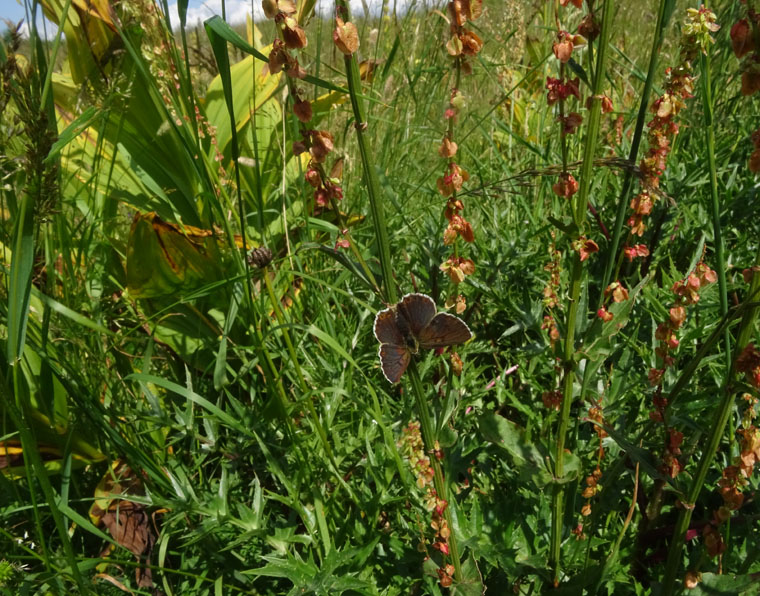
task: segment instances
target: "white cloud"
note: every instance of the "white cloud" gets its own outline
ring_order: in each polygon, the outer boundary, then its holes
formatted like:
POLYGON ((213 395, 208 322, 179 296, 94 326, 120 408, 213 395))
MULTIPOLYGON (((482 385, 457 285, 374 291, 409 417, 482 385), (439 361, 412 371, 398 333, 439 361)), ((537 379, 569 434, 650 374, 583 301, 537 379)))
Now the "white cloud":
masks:
MULTIPOLYGON (((37 31, 39 36, 46 41, 50 41, 54 39, 58 31, 58 26, 45 18, 40 14, 37 18, 37 31)), ((29 39, 31 28, 28 22, 24 21, 18 31, 23 39, 29 39)), ((66 38, 62 33, 62 39, 66 38)))
MULTIPOLYGON (((260 0, 225 0, 226 21, 233 25, 243 23, 253 7, 253 17, 255 21, 265 20, 260 0)), ((222 16, 222 0, 207 0, 202 2, 191 0, 188 7, 186 21, 188 26, 192 27, 200 24, 207 19, 215 15, 222 16)), ((365 9, 372 15, 379 15, 383 5, 383 0, 350 0, 349 5, 353 15, 365 15, 365 9)), ((403 13, 411 7, 415 7, 436 5, 441 3, 429 0, 387 0, 389 10, 393 10, 395 3, 398 13, 403 13)), ((317 11, 324 16, 331 16, 334 12, 334 0, 318 0, 317 11)), ((168 7, 173 29, 179 27, 179 19, 176 1, 168 7)))
MULTIPOLYGON (((215 15, 222 16, 222 0, 207 0, 203 2, 191 2, 188 7, 186 20, 188 28, 200 25, 206 20, 215 15)), ((226 19, 229 24, 236 24, 245 23, 247 15, 251 13, 251 2, 243 0, 225 0, 226 19)), ((178 28, 180 23, 177 3, 173 3, 169 7, 170 20, 174 29, 178 28)), ((260 1, 254 0, 253 4, 255 21, 264 17, 260 1)))

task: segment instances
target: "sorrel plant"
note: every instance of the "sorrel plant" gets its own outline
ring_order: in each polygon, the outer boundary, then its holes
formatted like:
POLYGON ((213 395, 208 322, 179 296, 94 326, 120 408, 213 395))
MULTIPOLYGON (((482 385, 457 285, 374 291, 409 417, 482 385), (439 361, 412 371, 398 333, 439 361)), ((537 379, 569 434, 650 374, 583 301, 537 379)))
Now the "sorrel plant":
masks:
POLYGON ((23 24, 8 22, 0 46, 0 253, 4 300, 0 301, 0 499, 1 593, 282 594, 538 593, 595 594, 756 593, 760 574, 758 503, 760 349, 757 324, 760 276, 755 174, 760 171, 756 94, 760 89, 760 5, 754 0, 706 4, 657 0, 631 4, 605 0, 391 2, 318 4, 313 0, 262 0, 238 23, 236 5, 222 0, 220 14, 194 24, 194 3, 25 0, 23 24), (392 385, 381 372, 373 324, 377 312, 393 313, 407 293, 427 294, 463 336, 418 341, 406 318, 391 319, 402 380, 392 385))

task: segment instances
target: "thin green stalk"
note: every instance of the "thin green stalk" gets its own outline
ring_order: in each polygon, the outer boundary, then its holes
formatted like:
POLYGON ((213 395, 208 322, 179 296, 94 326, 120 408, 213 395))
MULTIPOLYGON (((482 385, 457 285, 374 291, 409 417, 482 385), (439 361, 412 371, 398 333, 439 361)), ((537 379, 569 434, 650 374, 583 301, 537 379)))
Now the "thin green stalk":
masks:
MULTIPOLYGON (((728 312, 728 300, 725 268, 724 245, 720 220, 720 210, 717 180, 717 170, 715 154, 715 139, 713 115, 713 107, 710 59, 709 55, 702 55, 702 94, 705 124, 707 135, 707 157, 710 179, 710 185, 713 229, 714 233, 715 266, 717 271, 721 310, 721 315, 725 316, 728 312)), ((731 366, 730 334, 727 327, 724 332, 724 346, 727 369, 731 366)))
MULTIPOLYGON (((366 138, 366 123, 363 117, 363 110, 360 103, 361 87, 360 76, 356 56, 345 56, 344 59, 351 102, 354 115, 357 140, 361 158, 367 190, 375 235, 378 246, 379 256, 383 278, 383 292, 386 302, 391 303, 397 302, 398 296, 391 265, 390 244, 388 233, 385 221, 385 215, 379 181, 370 152, 366 138)), ((342 8, 347 20, 349 15, 347 3, 343 0, 338 0, 335 5, 342 8)))
MULTIPOLYGON (((573 220, 579 236, 583 235, 588 204, 588 197, 592 179, 592 175, 601 115, 601 95, 605 77, 609 35, 614 7, 614 0, 605 0, 597 56, 596 78, 593 83, 592 105, 588 119, 579 191, 573 198, 572 203, 573 220)), ((568 314, 566 322, 563 355, 564 374, 563 385, 563 396, 556 442, 554 478, 561 479, 564 475, 564 461, 566 437, 569 426, 570 410, 573 399, 573 387, 576 373, 573 358, 575 351, 575 331, 578 314, 583 272, 583 268, 578 251, 573 253, 570 283, 570 293, 568 314)), ((559 583, 561 570, 561 546, 563 530, 564 499, 565 485, 556 484, 552 497, 552 520, 549 562, 553 570, 555 586, 559 583)))
MULTIPOLYGON (((728 304, 723 240, 720 222, 720 210, 717 183, 710 61, 709 55, 702 55, 702 93, 707 141, 707 157, 710 179, 711 201, 716 261, 721 310, 723 317, 728 313, 728 304)), ((722 400, 712 427, 707 447, 703 453, 688 493, 688 503, 695 503, 702 489, 704 482, 733 409, 735 395, 732 388, 733 374, 730 334, 727 326, 723 336, 727 371, 722 400)), ((691 519, 692 508, 683 508, 680 512, 671 541, 663 586, 663 595, 673 591, 680 564, 685 535, 691 519)), ((746 323, 751 321, 755 309, 751 309, 743 319, 740 334, 740 343, 737 347, 740 351, 748 340, 752 326, 746 323)), ((753 296, 753 291, 760 282, 754 275, 748 300, 753 296)))
MULTIPOLYGON (((658 64, 660 51, 664 38, 664 34, 673 11, 675 0, 660 0, 657 22, 650 55, 647 75, 641 97, 636 124, 628 157, 629 166, 636 162, 642 138, 651 93, 658 64)), ((603 290, 609 285, 616 263, 619 246, 628 203, 627 199, 633 183, 633 171, 630 167, 626 170, 618 201, 612 237, 607 254, 607 260, 600 290, 597 308, 601 308, 604 298, 603 290)))
POLYGON ((184 57, 184 62, 186 73, 186 94, 190 104, 189 115, 191 119, 193 127, 193 132, 197 146, 201 149, 200 139, 196 114, 195 94, 192 85, 192 78, 189 55, 186 32, 187 3, 179 1, 177 5, 178 7, 178 13, 180 20, 180 28, 181 40, 184 57))
MULTIPOLYGON (((278 300, 276 299, 271 281, 266 267, 263 271, 263 276, 269 297, 289 354, 296 371, 299 382, 299 387, 303 395, 307 395, 309 390, 300 365, 298 357, 286 326, 286 322, 278 300)), ((354 494, 339 472, 339 468, 326 433, 315 408, 311 396, 308 396, 306 400, 309 415, 331 463, 336 478, 355 504, 358 504, 354 494)))
MULTIPOLYGON (((354 55, 344 57, 348 85, 357 134, 357 138, 370 204, 383 277, 383 286, 385 298, 388 303, 393 304, 397 302, 398 296, 392 272, 390 246, 379 182, 365 134, 367 125, 364 120, 362 107, 360 103, 361 85, 357 59, 354 55)), ((429 453, 434 449, 435 435, 420 377, 413 359, 408 369, 417 406, 424 443, 429 453)), ((455 580, 460 583, 463 578, 458 548, 451 517, 450 506, 443 513, 451 531, 448 541, 450 550, 450 558, 455 569, 455 580)), ((438 496, 451 504, 449 492, 441 470, 441 465, 433 455, 431 459, 434 471, 434 484, 438 496)), ((346 21, 351 20, 347 0, 336 0, 336 10, 340 11, 346 21)))
MULTIPOLYGON (((571 276, 570 305, 566 322, 566 335, 564 345, 563 356, 565 368, 563 382, 563 397, 556 440, 554 476, 558 479, 564 477, 564 455, 567 432, 569 427, 570 407, 572 403, 572 392, 575 376, 575 367, 571 360, 575 351, 574 340, 574 333, 576 325, 582 277, 582 267, 579 254, 574 252, 571 276)), ((555 586, 559 583, 561 567, 560 563, 563 528, 564 498, 564 485, 557 484, 553 492, 552 509, 552 523, 550 539, 550 566, 553 570, 555 586)))
MULTIPOLYGON (((722 398, 705 448, 703 452, 682 508, 677 519, 670 545, 663 582, 662 595, 667 596, 675 592, 677 579, 680 569, 682 554, 686 533, 689 528, 693 507, 696 502, 716 453, 726 425, 732 413, 735 399, 734 384, 735 366, 732 364, 727 375, 722 398)), ((741 322, 736 347, 736 353, 740 353, 753 336, 758 307, 756 304, 746 310, 741 322)), ((755 272, 745 301, 752 301, 760 290, 760 274, 755 272)), ((760 267, 760 249, 755 260, 755 265, 760 267)))
MULTIPOLYGON (((441 465, 435 454, 435 433, 419 375, 415 361, 412 360, 407 371, 412 382, 426 453, 430 454, 430 459, 434 472, 434 485, 437 495, 450 504, 448 486, 444 479, 441 465)), ((448 541, 452 563, 455 569, 455 579, 459 582, 463 579, 459 550, 454 531, 453 522, 451 515, 451 507, 447 506, 444 512, 445 519, 451 532, 448 541)))

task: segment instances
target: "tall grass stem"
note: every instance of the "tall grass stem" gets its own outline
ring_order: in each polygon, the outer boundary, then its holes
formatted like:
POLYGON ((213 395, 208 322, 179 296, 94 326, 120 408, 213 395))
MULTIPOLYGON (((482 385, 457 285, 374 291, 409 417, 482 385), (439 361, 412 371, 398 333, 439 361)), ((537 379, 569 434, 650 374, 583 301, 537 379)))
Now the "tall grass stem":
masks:
MULTIPOLYGON (((383 285, 385 297, 388 303, 397 303, 398 296, 392 272, 390 245, 379 181, 366 137, 367 125, 364 120, 362 106, 360 102, 361 82, 356 54, 344 58, 351 103, 354 116, 358 143, 372 214, 373 223, 383 276, 383 285)), ((435 443, 435 435, 422 385, 415 362, 412 360, 408 370, 416 402, 424 443, 428 453, 432 453, 435 443)), ((462 581, 461 563, 456 539, 453 529, 450 507, 446 507, 444 514, 452 532, 449 537, 450 557, 455 569, 455 580, 462 581)), ((449 492, 443 477, 440 463, 433 454, 430 459, 434 470, 434 486, 439 497, 450 503, 449 492)), ((342 12, 346 21, 351 20, 347 0, 336 0, 336 10, 342 12)))
MULTIPOLYGON (((596 76, 593 82, 592 105, 588 119, 579 191, 572 200, 572 215, 579 236, 583 235, 586 214, 588 207, 588 196, 591 185, 594 159, 600 122, 602 93, 605 76, 609 36, 614 8, 614 0, 605 0, 597 56, 596 76)), ((569 427, 570 407, 573 400, 573 389, 575 377, 575 366, 573 359, 575 348, 575 331, 578 314, 583 273, 583 268, 578 251, 573 253, 572 262, 569 307, 566 322, 563 356, 564 375, 562 403, 556 441, 555 462, 555 477, 560 480, 564 475, 564 455, 567 432, 569 427)), ((552 513, 552 525, 550 537, 550 565, 553 569, 555 585, 559 583, 561 570, 561 545, 563 530, 564 499, 565 485, 557 484, 553 492, 552 513)))

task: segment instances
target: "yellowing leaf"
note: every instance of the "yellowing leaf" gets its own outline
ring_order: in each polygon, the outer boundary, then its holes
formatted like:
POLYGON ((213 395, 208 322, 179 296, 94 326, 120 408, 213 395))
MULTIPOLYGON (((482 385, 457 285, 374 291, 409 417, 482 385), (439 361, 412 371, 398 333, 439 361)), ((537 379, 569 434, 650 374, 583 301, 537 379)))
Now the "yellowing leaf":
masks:
POLYGON ((130 230, 127 249, 127 281, 129 294, 136 298, 149 298, 174 294, 181 290, 187 291, 223 278, 223 263, 216 236, 212 231, 186 226, 182 227, 164 221, 153 212, 136 215, 130 230))

